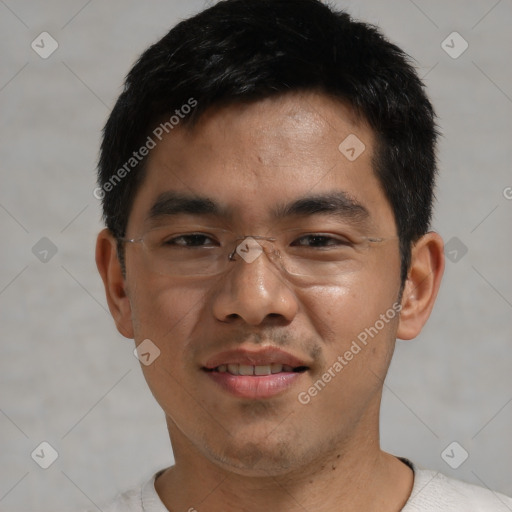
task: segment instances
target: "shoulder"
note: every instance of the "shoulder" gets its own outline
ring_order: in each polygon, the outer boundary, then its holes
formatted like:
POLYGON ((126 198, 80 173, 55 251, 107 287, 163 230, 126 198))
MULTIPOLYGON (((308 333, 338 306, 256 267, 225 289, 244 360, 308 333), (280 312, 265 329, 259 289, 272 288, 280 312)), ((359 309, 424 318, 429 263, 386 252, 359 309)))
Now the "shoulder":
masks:
POLYGON ((401 512, 427 512, 431 511, 442 512, 510 512, 512 508, 512 498, 485 488, 448 477, 436 471, 421 469, 414 465, 415 479, 411 495, 401 512))
POLYGON ((122 493, 117 496, 111 501, 100 509, 104 512, 142 512, 141 493, 141 487, 135 488, 122 493))
POLYGON ((139 486, 119 494, 114 498, 96 507, 81 511, 82 512, 97 512, 98 509, 104 512, 143 512, 141 496, 143 486, 139 486))
POLYGON ((138 486, 122 493, 106 504, 102 504, 101 508, 97 505, 95 511, 89 510, 86 512, 97 512, 98 509, 104 512, 168 512, 158 496, 155 487, 155 481, 158 476, 166 470, 162 469, 154 474, 151 478, 138 486))

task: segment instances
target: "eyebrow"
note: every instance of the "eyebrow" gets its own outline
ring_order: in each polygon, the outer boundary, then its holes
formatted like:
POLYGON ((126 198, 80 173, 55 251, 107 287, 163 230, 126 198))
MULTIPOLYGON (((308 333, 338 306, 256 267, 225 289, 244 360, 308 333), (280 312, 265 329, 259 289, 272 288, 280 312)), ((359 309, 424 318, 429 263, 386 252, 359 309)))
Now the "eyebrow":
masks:
MULTIPOLYGON (((292 202, 278 205, 271 210, 271 216, 276 220, 292 217, 302 217, 322 214, 335 217, 345 221, 349 220, 357 224, 362 224, 369 220, 370 214, 367 208, 347 193, 342 191, 337 191, 328 193, 302 197, 292 202)), ((159 195, 148 213, 146 220, 150 222, 165 217, 183 214, 232 218, 234 213, 230 208, 221 205, 208 197, 188 194, 172 191, 168 191, 159 195)))
POLYGON ((357 223, 363 223, 370 219, 370 214, 367 208, 345 192, 341 191, 337 191, 324 194, 320 194, 301 198, 291 203, 281 205, 273 210, 273 214, 276 219, 280 219, 295 216, 309 216, 319 214, 326 214, 344 220, 351 220, 357 223))
POLYGON ((223 216, 227 216, 228 212, 210 198, 169 191, 159 195, 148 213, 146 220, 148 221, 155 220, 161 217, 183 214, 223 216))

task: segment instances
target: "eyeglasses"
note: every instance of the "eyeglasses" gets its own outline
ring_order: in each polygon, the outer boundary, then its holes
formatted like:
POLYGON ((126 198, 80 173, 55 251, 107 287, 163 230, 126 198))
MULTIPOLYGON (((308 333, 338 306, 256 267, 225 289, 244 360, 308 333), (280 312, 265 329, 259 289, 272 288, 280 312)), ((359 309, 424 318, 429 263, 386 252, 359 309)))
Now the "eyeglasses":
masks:
POLYGON ((152 229, 139 238, 118 238, 122 243, 142 244, 145 262, 151 271, 168 276, 212 276, 221 274, 232 268, 236 261, 242 260, 248 264, 252 264, 264 253, 279 270, 292 277, 307 278, 316 283, 333 280, 336 276, 340 276, 360 270, 367 261, 370 248, 399 237, 395 236, 384 238, 348 234, 342 229, 332 229, 332 225, 327 232, 317 231, 313 232, 300 228, 283 230, 270 237, 252 235, 240 236, 228 230, 203 226, 170 225, 152 229))

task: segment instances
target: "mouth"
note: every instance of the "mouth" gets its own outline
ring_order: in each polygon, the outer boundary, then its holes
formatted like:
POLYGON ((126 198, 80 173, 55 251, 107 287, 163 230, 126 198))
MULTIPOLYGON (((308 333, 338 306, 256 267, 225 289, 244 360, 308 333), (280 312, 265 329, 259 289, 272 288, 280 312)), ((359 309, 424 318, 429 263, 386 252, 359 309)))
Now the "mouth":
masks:
POLYGON ((275 348, 268 347, 257 351, 241 350, 223 352, 209 359, 201 369, 224 391, 239 398, 254 399, 270 398, 289 390, 310 368, 306 362, 290 354, 275 348))
POLYGON ((230 363, 232 364, 222 364, 214 368, 202 368, 208 372, 228 373, 237 376, 264 376, 285 373, 289 373, 293 372, 298 373, 302 373, 308 370, 309 368, 303 365, 294 367, 277 363, 275 363, 260 365, 236 364, 230 363))

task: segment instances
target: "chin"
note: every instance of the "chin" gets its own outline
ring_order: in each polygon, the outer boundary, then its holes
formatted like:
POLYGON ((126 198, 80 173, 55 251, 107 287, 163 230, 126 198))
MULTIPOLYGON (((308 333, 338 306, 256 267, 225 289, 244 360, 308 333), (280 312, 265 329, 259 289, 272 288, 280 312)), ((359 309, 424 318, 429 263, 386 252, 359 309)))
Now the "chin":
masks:
POLYGON ((225 470, 243 476, 264 477, 284 475, 296 468, 297 464, 297 453, 290 446, 289 451, 282 444, 278 447, 274 446, 270 447, 252 443, 247 443, 242 446, 233 444, 221 451, 208 450, 208 456, 214 464, 221 466, 225 470))

